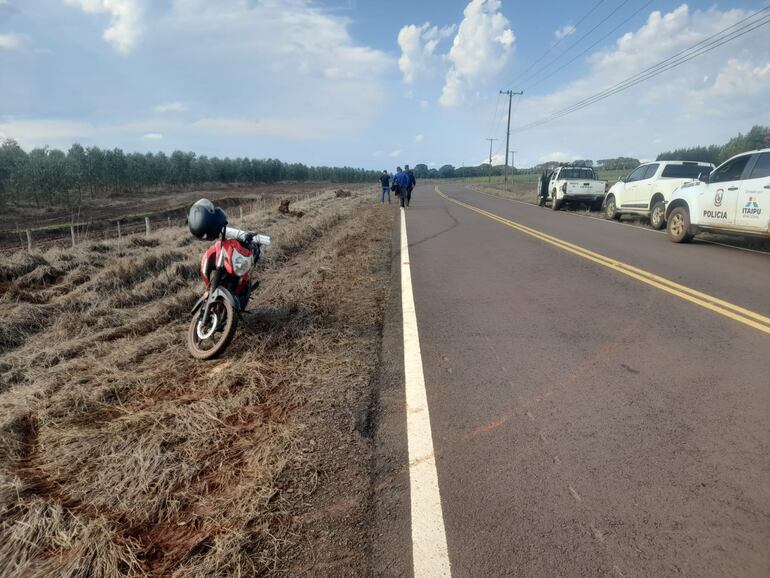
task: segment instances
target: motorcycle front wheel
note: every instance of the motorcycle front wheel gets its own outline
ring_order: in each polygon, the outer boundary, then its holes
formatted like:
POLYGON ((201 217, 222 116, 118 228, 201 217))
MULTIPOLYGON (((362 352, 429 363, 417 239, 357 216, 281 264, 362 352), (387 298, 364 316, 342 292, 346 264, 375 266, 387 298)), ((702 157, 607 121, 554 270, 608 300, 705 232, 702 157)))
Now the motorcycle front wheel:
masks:
POLYGON ((235 310, 229 302, 221 298, 214 301, 210 307, 207 323, 203 325, 203 307, 196 313, 191 321, 188 332, 188 348, 193 357, 203 360, 213 359, 222 353, 230 343, 235 333, 237 322, 237 315, 235 310))

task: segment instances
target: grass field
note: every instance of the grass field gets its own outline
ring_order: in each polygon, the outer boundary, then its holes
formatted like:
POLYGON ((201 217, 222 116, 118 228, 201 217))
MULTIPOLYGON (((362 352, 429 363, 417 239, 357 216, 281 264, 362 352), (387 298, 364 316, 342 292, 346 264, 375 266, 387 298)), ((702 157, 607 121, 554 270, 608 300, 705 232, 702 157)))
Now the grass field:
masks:
POLYGON ((279 214, 274 206, 245 216, 243 226, 275 237, 258 273, 262 283, 224 358, 206 363, 194 361, 184 347, 190 307, 203 289, 197 273, 198 259, 205 247, 180 226, 140 236, 13 256, 0 265, 0 299, 5 315, 0 331, 0 576, 247 576, 279 573, 301 576, 313 568, 326 567, 329 575, 364 575, 366 561, 350 552, 365 552, 371 440, 356 424, 366 423, 371 406, 371 382, 378 356, 383 303, 389 288, 391 211, 373 204, 369 190, 362 188, 345 199, 328 192, 295 204, 306 215, 300 219, 279 214))
MULTIPOLYGON (((243 186, 221 186, 173 193, 169 191, 120 195, 116 197, 84 200, 80 206, 39 209, 30 206, 10 207, 0 215, 0 252, 27 247, 25 231, 29 230, 33 240, 33 247, 37 249, 71 245, 70 226, 74 226, 77 242, 90 242, 118 237, 116 221, 120 221, 122 234, 144 231, 144 218, 149 217, 153 228, 183 224, 188 207, 200 197, 210 198, 226 208, 231 208, 236 216, 238 206, 243 206, 245 211, 265 207, 277 196, 295 201, 330 190, 334 191, 341 186, 333 183, 278 183, 269 185, 243 186)), ((354 185, 357 190, 362 185, 354 185)))

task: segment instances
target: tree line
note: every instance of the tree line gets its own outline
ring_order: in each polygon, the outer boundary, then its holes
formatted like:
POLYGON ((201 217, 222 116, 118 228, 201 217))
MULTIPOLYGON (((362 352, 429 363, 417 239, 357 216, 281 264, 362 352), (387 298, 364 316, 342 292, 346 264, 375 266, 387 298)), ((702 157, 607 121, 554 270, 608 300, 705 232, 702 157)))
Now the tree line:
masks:
POLYGON ((656 160, 681 160, 710 162, 717 165, 737 154, 747 151, 770 147, 770 127, 755 124, 747 134, 740 133, 722 145, 701 146, 677 149, 659 154, 656 160))
MULTIPOLYGON (((413 170, 417 179, 449 178, 465 178, 493 176, 502 176, 507 168, 503 165, 494 165, 490 168, 488 162, 475 166, 467 166, 457 167, 447 164, 438 168, 429 168, 424 164, 417 164, 413 170)), ((639 159, 628 157, 620 157, 612 159, 603 159, 595 162, 586 159, 569 162, 553 161, 545 162, 529 168, 508 167, 508 174, 514 175, 521 174, 538 174, 544 170, 549 170, 561 166, 597 167, 603 170, 630 170, 637 167, 640 163, 639 159)))
MULTIPOLYGON (((286 163, 275 159, 225 158, 199 156, 191 152, 175 151, 169 155, 162 153, 125 153, 120 149, 103 149, 73 144, 67 152, 47 147, 25 151, 13 139, 6 139, 0 145, 0 205, 32 205, 36 207, 77 206, 84 201, 129 193, 170 191, 210 184, 251 184, 287 181, 376 182, 381 172, 347 167, 309 166, 300 163, 286 163)), ((659 154, 656 160, 684 160, 712 162, 716 165, 738 153, 770 146, 770 127, 756 125, 746 134, 740 134, 723 145, 701 146, 677 149, 659 154)), ((483 163, 477 166, 456 167, 447 163, 439 168, 430 168, 425 164, 418 164, 413 168, 417 179, 479 177, 504 174, 505 166, 483 163)), ((639 159, 628 157, 594 160, 587 159, 577 160, 571 163, 549 162, 527 169, 510 168, 510 174, 531 173, 566 164, 601 168, 605 170, 631 170, 640 164, 639 159)))
POLYGON ((14 140, 6 139, 0 145, 0 204, 31 205, 36 207, 65 206, 77 206, 85 200, 141 192, 175 190, 208 184, 251 184, 290 181, 373 182, 380 172, 346 167, 309 166, 299 163, 286 163, 275 159, 225 158, 199 156, 192 152, 174 151, 170 156, 163 153, 125 153, 120 149, 103 149, 73 144, 67 152, 51 148, 36 148, 27 152, 14 140))

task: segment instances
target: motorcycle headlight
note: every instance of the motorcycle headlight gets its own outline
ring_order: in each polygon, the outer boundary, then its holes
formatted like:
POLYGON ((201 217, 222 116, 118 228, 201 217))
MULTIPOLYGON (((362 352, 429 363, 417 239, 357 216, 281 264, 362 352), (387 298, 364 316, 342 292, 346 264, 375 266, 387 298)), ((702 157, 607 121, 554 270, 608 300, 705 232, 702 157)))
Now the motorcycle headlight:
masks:
POLYGON ((254 263, 252 255, 246 256, 235 250, 232 251, 232 263, 234 272, 238 277, 248 274, 251 270, 254 263))

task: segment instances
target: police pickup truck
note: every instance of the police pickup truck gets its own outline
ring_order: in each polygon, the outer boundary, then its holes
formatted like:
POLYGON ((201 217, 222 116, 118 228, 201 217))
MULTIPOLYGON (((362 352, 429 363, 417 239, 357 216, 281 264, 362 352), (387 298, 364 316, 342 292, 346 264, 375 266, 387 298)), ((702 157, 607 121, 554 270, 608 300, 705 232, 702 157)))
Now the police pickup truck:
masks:
POLYGON ((684 161, 657 161, 640 165, 628 175, 622 178, 610 188, 605 199, 604 206, 605 216, 609 219, 619 219, 622 214, 634 214, 649 218, 650 224, 654 229, 659 230, 665 226, 665 208, 671 193, 687 182, 709 173, 715 168, 712 163, 684 161))
POLYGON ((552 172, 544 172, 538 180, 538 206, 544 206, 550 199, 552 209, 557 210, 567 203, 581 202, 589 204, 598 210, 601 206, 607 189, 607 182, 598 180, 594 169, 589 167, 558 167, 552 172))
POLYGON ((764 237, 770 237, 770 148, 740 154, 733 157, 699 180, 687 182, 674 192, 666 209, 667 231, 670 239, 677 243, 689 242, 699 232, 704 231, 764 237))

